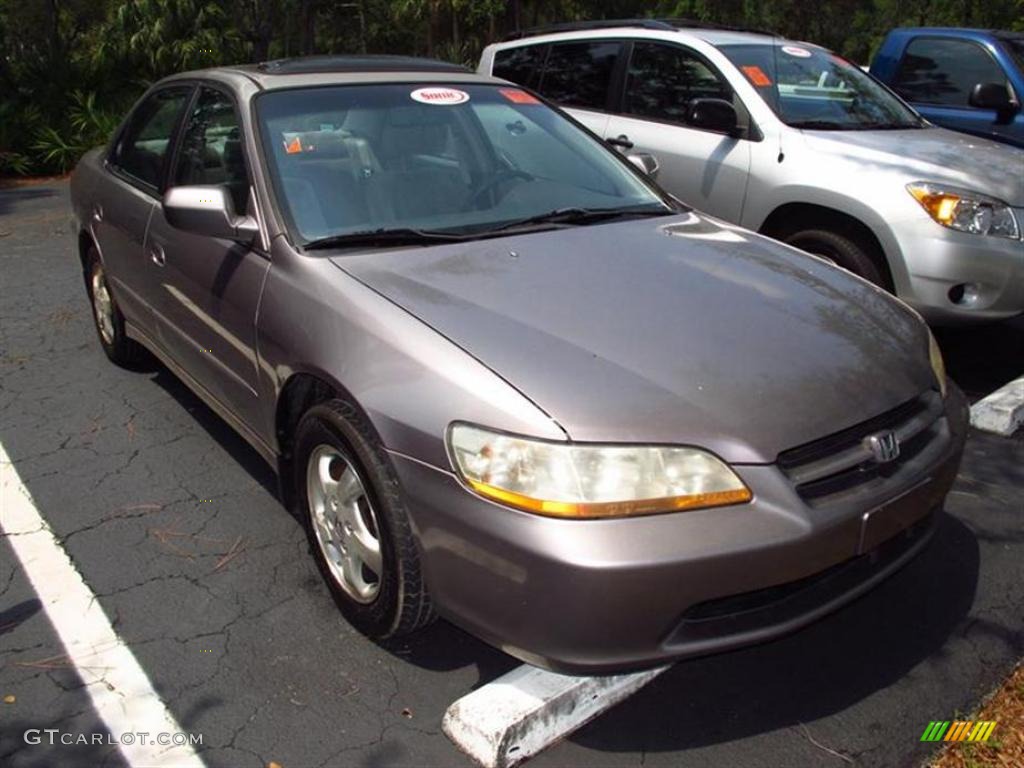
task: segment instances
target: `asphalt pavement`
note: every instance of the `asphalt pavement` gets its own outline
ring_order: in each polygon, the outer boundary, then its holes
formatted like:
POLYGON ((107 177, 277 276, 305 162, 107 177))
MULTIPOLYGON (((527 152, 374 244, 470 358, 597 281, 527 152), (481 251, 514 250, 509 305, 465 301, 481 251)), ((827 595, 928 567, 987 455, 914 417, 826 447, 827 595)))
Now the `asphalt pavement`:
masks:
MULTIPOLYGON (((313 564, 299 523, 276 501, 274 476, 254 452, 175 378, 155 363, 133 372, 109 365, 96 340, 71 235, 66 182, 0 191, 0 440, 26 487, 113 625, 183 729, 202 736, 201 756, 208 766, 469 766, 439 729, 449 703, 519 664, 515 660, 443 622, 403 642, 383 648, 364 639, 341 619, 313 564)), ((929 754, 918 739, 928 722, 967 713, 1024 654, 1024 440, 972 432, 960 474, 935 539, 920 557, 860 601, 797 634, 759 647, 678 664, 643 690, 537 758, 530 766, 911 766, 929 754)), ((0 764, 14 766, 123 765, 115 746, 25 744, 26 729, 58 728, 75 733, 103 733, 104 727, 81 687, 95 671, 70 666, 45 612, 4 537, 0 535, 0 764)), ((938 332, 951 375, 975 398, 1024 373, 1024 321, 938 332)))

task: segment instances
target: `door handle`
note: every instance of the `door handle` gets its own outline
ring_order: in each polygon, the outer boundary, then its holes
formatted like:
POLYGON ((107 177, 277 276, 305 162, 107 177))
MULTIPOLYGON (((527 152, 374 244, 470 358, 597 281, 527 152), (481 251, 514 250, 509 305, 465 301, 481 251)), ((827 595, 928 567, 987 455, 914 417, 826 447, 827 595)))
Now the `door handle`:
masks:
POLYGON ((103 221, 103 212, 102 208, 99 204, 95 204, 93 208, 92 215, 93 220, 97 223, 103 221))
POLYGON ((624 133, 618 137, 606 139, 606 143, 614 147, 625 149, 632 149, 634 145, 624 133))
POLYGON ((166 262, 166 255, 162 247, 158 245, 153 245, 150 250, 150 257, 153 263, 162 268, 166 262))

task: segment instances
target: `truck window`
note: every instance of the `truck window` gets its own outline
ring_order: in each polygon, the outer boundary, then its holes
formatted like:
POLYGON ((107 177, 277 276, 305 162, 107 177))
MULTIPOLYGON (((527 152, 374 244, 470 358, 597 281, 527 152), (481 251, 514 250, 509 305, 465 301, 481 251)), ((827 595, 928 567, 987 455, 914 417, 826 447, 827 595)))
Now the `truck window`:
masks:
POLYGON ((624 110, 628 114, 684 124, 688 105, 693 98, 715 98, 732 101, 732 90, 720 75, 698 57, 677 46, 663 44, 636 42, 634 46, 628 69, 624 110))
POLYGON ((547 49, 547 45, 532 45, 501 50, 495 53, 492 71, 493 75, 532 88, 536 87, 547 49))
POLYGON ((909 102, 969 108, 969 98, 974 86, 980 83, 1000 83, 1009 86, 1006 75, 988 52, 976 43, 964 40, 924 37, 913 40, 907 47, 895 78, 893 89, 909 102))
POLYGON ((539 90, 550 99, 564 106, 602 110, 606 109, 609 87, 613 70, 622 46, 619 42, 609 41, 553 44, 544 71, 539 90))

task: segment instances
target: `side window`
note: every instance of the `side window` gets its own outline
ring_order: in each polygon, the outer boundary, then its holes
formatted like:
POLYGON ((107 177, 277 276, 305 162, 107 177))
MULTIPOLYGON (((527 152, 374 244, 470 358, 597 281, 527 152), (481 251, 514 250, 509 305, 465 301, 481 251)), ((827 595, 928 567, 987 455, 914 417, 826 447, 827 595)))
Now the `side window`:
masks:
POLYGON ((244 213, 248 203, 249 181, 243 154, 241 129, 233 101, 230 97, 215 89, 203 87, 186 121, 177 166, 173 177, 175 185, 224 185, 230 190, 236 213, 244 213))
POLYGON ((622 47, 619 42, 599 41, 597 42, 565 43, 554 44, 549 54, 539 90, 550 99, 564 106, 602 110, 606 108, 608 90, 616 61, 622 47))
POLYGON ((695 55, 677 46, 653 43, 635 42, 627 74, 624 111, 628 114, 684 124, 688 103, 694 98, 716 98, 733 101, 732 89, 722 77, 695 55))
POLYGON ((158 187, 174 129, 187 100, 192 90, 192 86, 177 86, 163 89, 151 95, 138 107, 115 148, 110 161, 119 170, 154 189, 158 187))
POLYGON ((969 96, 977 83, 1001 83, 1009 85, 1005 74, 987 51, 975 43, 963 40, 932 38, 917 38, 910 43, 901 62, 895 79, 894 90, 909 102, 964 107, 969 107, 969 96))
POLYGON ((493 75, 532 88, 536 87, 547 48, 543 45, 532 45, 500 50, 495 55, 492 71, 493 75))

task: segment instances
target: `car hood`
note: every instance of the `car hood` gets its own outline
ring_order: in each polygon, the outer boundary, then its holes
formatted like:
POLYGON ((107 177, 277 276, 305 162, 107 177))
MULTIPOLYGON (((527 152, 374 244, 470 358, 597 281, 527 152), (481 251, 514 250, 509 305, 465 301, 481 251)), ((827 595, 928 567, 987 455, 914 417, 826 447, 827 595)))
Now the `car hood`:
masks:
POLYGON ((984 139, 939 128, 878 131, 803 131, 809 150, 846 158, 869 171, 886 169, 902 173, 908 183, 915 181, 942 182, 995 197, 1015 207, 1024 207, 1024 150, 984 139))
POLYGON ((426 323, 500 375, 554 418, 573 440, 701 445, 736 463, 770 463, 779 452, 845 428, 901 404, 933 385, 924 326, 912 311, 873 286, 800 251, 695 213, 668 218, 569 228, 473 242, 331 257, 337 266, 426 323))

